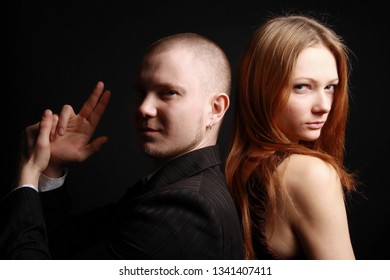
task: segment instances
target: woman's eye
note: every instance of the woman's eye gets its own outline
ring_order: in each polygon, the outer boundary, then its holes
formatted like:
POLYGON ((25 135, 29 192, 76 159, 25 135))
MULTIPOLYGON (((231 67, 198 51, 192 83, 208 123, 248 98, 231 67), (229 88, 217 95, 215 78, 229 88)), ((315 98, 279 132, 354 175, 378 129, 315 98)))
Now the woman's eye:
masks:
POLYGON ((334 92, 336 87, 336 85, 334 84, 330 85, 329 84, 326 88, 325 86, 325 90, 329 92, 334 92))
POLYGON ((307 87, 307 85, 301 84, 300 85, 296 85, 295 88, 301 90, 307 87))
POLYGON ((294 86, 294 91, 298 93, 304 92, 308 90, 309 90, 309 85, 305 84, 299 84, 294 86))

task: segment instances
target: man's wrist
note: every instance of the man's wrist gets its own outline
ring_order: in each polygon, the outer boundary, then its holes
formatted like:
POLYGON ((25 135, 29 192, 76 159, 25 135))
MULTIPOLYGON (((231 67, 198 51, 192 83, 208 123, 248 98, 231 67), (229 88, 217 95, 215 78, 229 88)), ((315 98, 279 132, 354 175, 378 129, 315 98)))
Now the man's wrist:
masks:
POLYGON ((63 176, 64 174, 64 168, 60 165, 53 164, 49 164, 45 171, 44 169, 44 171, 43 174, 48 177, 53 178, 59 178, 63 176))
POLYGON ((31 185, 38 186, 39 178, 41 174, 41 172, 37 169, 27 165, 23 165, 21 168, 18 178, 17 183, 18 186, 27 185, 31 185))

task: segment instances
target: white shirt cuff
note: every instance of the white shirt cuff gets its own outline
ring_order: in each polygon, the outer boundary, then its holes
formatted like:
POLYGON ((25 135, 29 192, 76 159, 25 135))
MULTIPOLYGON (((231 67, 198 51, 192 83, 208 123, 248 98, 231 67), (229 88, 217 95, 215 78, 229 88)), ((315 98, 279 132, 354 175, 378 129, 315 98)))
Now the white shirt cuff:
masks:
POLYGON ((66 169, 62 177, 57 178, 53 178, 49 177, 42 173, 39 179, 39 181, 38 188, 39 192, 44 192, 56 189, 62 186, 63 185, 68 172, 66 169))
POLYGON ((20 186, 19 186, 12 190, 12 191, 16 190, 20 188, 28 187, 33 189, 38 192, 38 187, 32 184, 25 184, 20 186))

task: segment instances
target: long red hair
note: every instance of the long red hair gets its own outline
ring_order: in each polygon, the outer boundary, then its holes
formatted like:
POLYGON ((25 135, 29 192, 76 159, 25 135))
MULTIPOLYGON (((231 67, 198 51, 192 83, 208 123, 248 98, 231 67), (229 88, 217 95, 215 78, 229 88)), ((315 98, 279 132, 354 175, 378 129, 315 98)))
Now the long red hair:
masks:
POLYGON ((249 259, 254 258, 252 230, 252 226, 256 226, 258 218, 264 216, 255 205, 251 205, 257 198, 256 190, 250 187, 250 180, 254 180, 263 186, 267 195, 267 210, 274 218, 276 211, 276 203, 279 198, 283 199, 287 195, 285 190, 281 188, 273 174, 280 160, 278 155, 301 154, 309 155, 318 157, 332 165, 339 175, 342 184, 348 192, 355 189, 355 182, 353 174, 349 173, 344 166, 345 140, 345 133, 348 114, 349 78, 350 62, 348 57, 350 52, 339 36, 331 29, 316 19, 299 15, 290 15, 271 18, 256 30, 249 42, 240 62, 238 86, 238 94, 236 102, 235 124, 233 136, 226 164, 226 170, 227 181, 236 204, 241 215, 245 244, 245 257, 249 259), (327 121, 322 130, 320 137, 314 142, 297 144, 290 141, 276 125, 276 116, 284 107, 288 99, 292 85, 292 76, 298 56, 302 50, 315 44, 323 44, 332 52, 336 60, 339 82, 335 90, 333 103, 327 121))

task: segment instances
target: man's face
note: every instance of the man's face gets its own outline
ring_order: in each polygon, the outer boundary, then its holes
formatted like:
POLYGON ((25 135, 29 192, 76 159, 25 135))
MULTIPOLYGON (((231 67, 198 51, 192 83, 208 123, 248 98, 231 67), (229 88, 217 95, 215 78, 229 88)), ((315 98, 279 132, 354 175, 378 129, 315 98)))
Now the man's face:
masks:
POLYGON ((192 53, 182 49, 172 49, 167 51, 151 54, 143 60, 136 84, 138 99, 136 111, 136 127, 141 148, 149 156, 165 161, 192 150, 206 146, 207 119, 211 110, 210 94, 204 92, 202 84, 204 72, 203 67, 192 53))

